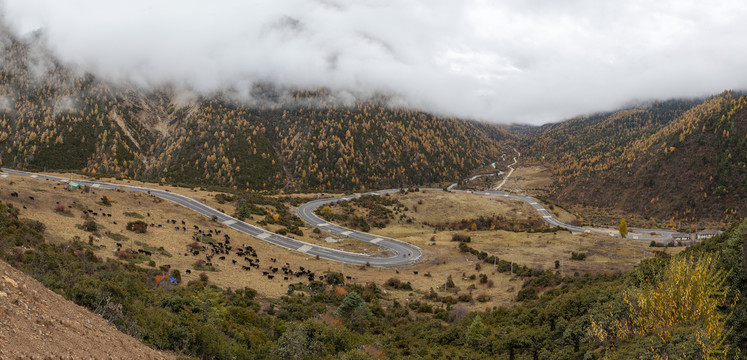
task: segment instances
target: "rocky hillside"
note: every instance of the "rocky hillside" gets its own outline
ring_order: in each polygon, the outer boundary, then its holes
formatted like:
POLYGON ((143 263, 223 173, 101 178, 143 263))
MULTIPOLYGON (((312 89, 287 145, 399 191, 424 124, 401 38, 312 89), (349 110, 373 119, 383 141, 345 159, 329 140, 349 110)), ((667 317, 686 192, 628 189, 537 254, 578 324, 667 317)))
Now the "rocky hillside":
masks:
POLYGON ((48 289, 32 278, 0 260, 0 358, 65 358, 128 359, 174 359, 175 355, 151 349, 132 337, 122 333, 104 319, 90 311, 67 300, 48 289))
POLYGON ((240 189, 333 190, 354 190, 402 185, 415 185, 454 179, 465 175, 475 168, 495 160, 501 152, 495 141, 510 137, 507 131, 495 125, 440 117, 416 111, 391 109, 384 98, 348 100, 345 105, 335 95, 323 90, 278 89, 265 84, 256 85, 249 95, 238 95, 233 91, 203 96, 166 87, 156 90, 145 90, 125 84, 107 82, 59 62, 37 38, 20 39, 0 29, 0 160, 4 166, 37 170, 71 171, 192 185, 210 185, 240 189))
POLYGON ((525 151, 534 159, 552 164, 557 181, 551 195, 557 202, 619 209, 669 221, 675 227, 685 226, 701 219, 708 219, 727 222, 747 215, 747 98, 729 91, 702 101, 675 101, 572 120, 539 128, 535 135, 524 142, 525 151))

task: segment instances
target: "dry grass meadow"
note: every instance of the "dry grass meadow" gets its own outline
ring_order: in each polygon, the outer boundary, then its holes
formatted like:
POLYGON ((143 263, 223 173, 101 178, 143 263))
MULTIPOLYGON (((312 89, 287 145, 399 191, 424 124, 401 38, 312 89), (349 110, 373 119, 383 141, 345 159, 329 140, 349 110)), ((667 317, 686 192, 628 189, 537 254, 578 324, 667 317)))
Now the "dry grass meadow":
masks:
MULTIPOLYGON (((389 290, 386 295, 390 300, 411 301, 422 299, 423 294, 442 285, 448 273, 464 294, 474 284, 473 296, 484 292, 492 298, 489 302, 468 305, 474 309, 511 304, 523 281, 504 273, 493 273, 491 265, 478 261, 475 256, 458 252, 457 243, 451 241, 452 231, 436 232, 421 222, 452 221, 482 216, 501 215, 511 219, 536 217, 529 206, 521 202, 466 194, 435 192, 418 192, 395 196, 410 209, 406 214, 414 219, 413 224, 392 222, 387 228, 371 230, 376 234, 395 238, 415 244, 424 250, 424 258, 417 264, 396 268, 358 267, 315 258, 272 245, 235 231, 178 205, 140 193, 94 189, 90 193, 64 190, 64 184, 11 175, 0 179, 0 200, 20 208, 23 217, 41 221, 47 225, 46 236, 49 242, 63 243, 77 237, 86 242, 91 238, 94 244, 100 246, 97 255, 102 258, 115 258, 116 241, 106 233, 125 235, 124 248, 143 248, 138 242, 155 248, 163 247, 171 256, 154 253, 151 257, 157 267, 166 264, 181 271, 183 280, 196 279, 200 271, 184 274, 201 256, 192 256, 186 249, 193 240, 193 224, 205 229, 219 230, 230 236, 234 249, 241 244, 251 245, 257 251, 261 267, 248 271, 242 270, 243 261, 234 253, 221 260, 214 258, 213 262, 219 271, 208 273, 210 281, 220 286, 233 288, 248 287, 256 289, 263 297, 275 298, 285 293, 289 284, 296 282, 295 277, 287 281, 281 277, 269 280, 260 273, 271 265, 270 258, 276 258, 278 266, 288 262, 296 269, 303 266, 319 274, 329 270, 342 271, 358 283, 374 282, 381 286, 389 277, 412 283, 413 291, 389 290), (91 217, 104 228, 94 234, 75 227, 85 221, 82 210, 88 208, 100 214, 91 217), (138 213, 149 226, 146 234, 138 234, 126 230, 126 223, 137 219, 124 213, 138 213), (469 279, 470 274, 486 274, 495 285, 491 288, 469 279), (58 203, 70 211, 70 215, 62 215, 55 211, 58 203), (101 205, 101 196, 107 196, 112 202, 110 206, 101 205), (178 230, 166 220, 177 219, 178 230), (12 191, 19 192, 19 197, 10 197, 12 191), (186 225, 186 231, 180 228, 182 219, 186 225), (483 269, 476 270, 478 262, 483 269), (100 215, 109 212, 111 217, 100 215)), ((555 260, 562 260, 566 274, 626 271, 643 257, 653 256, 646 244, 591 234, 578 235, 563 231, 552 233, 518 233, 503 231, 463 232, 472 238, 471 247, 532 268, 553 269, 555 260), (570 252, 583 252, 588 254, 586 261, 570 261, 570 252)), ((213 192, 152 184, 106 179, 110 181, 165 189, 192 197, 230 214, 234 211, 233 205, 216 203, 213 192)), ((310 228, 304 227, 301 239, 347 250, 377 253, 379 248, 349 240, 338 243, 325 243, 326 234, 313 234, 310 228)), ((138 266, 149 267, 147 260, 138 266)))

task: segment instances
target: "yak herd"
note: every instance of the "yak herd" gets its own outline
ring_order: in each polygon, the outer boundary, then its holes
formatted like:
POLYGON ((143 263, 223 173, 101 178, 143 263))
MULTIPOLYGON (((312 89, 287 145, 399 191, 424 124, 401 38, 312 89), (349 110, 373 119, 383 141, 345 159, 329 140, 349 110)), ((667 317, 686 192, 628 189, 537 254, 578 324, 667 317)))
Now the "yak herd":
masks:
MULTIPOLYGON (((194 231, 192 235, 193 243, 183 255, 196 257, 204 254, 204 266, 213 267, 219 263, 225 263, 230 265, 239 266, 245 271, 250 271, 254 268, 260 270, 260 260, 255 249, 250 245, 243 244, 235 249, 231 244, 231 239, 229 235, 224 233, 219 229, 202 229, 197 225, 191 225, 194 231), (235 254, 238 259, 227 259, 231 254, 235 254)), ((314 272, 301 266, 296 270, 288 263, 278 267, 276 258, 270 258, 270 265, 261 270, 263 276, 270 280, 282 277, 286 282, 295 279, 307 279, 311 281, 317 280, 322 281, 326 279, 324 275, 317 276, 314 272)), ((188 228, 186 220, 167 219, 162 223, 145 223, 151 228, 165 228, 173 225, 174 231, 186 232, 188 228)), ((112 218, 112 213, 104 212, 103 207, 97 211, 90 209, 82 210, 84 216, 112 218)), ((152 256, 152 251, 140 248, 136 252, 148 256, 152 256)), ((115 254, 122 251, 123 244, 115 241, 116 249, 115 254)), ((19 197, 18 192, 12 192, 10 197, 19 197)), ((186 269, 185 274, 191 274, 192 270, 186 269)), ((29 200, 35 200, 34 196, 28 196, 29 200)), ((112 220, 114 225, 118 224, 116 220, 112 220)), ((73 205, 68 205, 69 209, 73 209, 73 205)), ((149 211, 146 217, 151 218, 149 211)), ((60 205, 59 200, 56 205, 60 205)), ((76 204, 76 200, 71 203, 76 204)), ((165 266, 170 268, 170 264, 165 266)), ((345 277, 350 280, 350 276, 345 277)))

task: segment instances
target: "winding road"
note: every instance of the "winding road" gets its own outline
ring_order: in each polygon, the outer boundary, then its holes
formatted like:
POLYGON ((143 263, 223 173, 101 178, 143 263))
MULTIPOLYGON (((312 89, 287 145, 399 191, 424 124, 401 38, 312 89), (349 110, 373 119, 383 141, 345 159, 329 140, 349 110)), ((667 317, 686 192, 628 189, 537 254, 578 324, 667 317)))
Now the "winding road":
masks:
MULTIPOLYGON (((327 223, 322 220, 309 223, 313 226, 320 227, 336 235, 345 236, 385 248, 389 256, 374 256, 329 248, 291 238, 270 232, 260 227, 249 224, 202 203, 195 199, 168 191, 144 187, 85 180, 74 179, 77 183, 96 189, 114 190, 119 189, 146 193, 180 205, 211 218, 233 229, 261 240, 292 250, 313 256, 344 263, 360 265, 369 264, 373 266, 387 267, 404 265, 416 262, 422 257, 422 252, 417 246, 394 239, 374 236, 366 233, 362 233, 327 223)), ((25 176, 37 179, 68 183, 70 179, 49 175, 1 168, 7 174, 25 176)), ((323 204, 341 199, 342 198, 320 200, 303 205, 299 210, 306 209, 304 213, 310 213, 315 208, 323 204)))
MULTIPOLYGON (((112 190, 119 189, 145 193, 173 202, 211 218, 237 231, 284 248, 313 256, 344 263, 360 265, 369 264, 373 266, 388 267, 405 265, 414 263, 422 258, 423 252, 419 247, 399 240, 358 231, 327 222, 316 215, 313 211, 321 206, 342 200, 348 200, 365 195, 380 195, 399 192, 400 188, 369 192, 363 194, 342 196, 311 201, 300 206, 297 210, 297 215, 311 226, 324 230, 334 235, 353 239, 380 247, 385 250, 382 256, 376 256, 339 250, 309 243, 277 234, 239 220, 190 197, 164 190, 144 187, 85 180, 75 180, 78 184, 90 186, 91 188, 112 190)), ((472 191, 468 190, 446 190, 451 192, 468 193, 484 196, 509 198, 525 202, 534 208, 546 223, 578 233, 596 233, 619 237, 619 233, 614 230, 574 226, 564 223, 555 217, 535 199, 501 190, 472 191)), ((671 241, 673 232, 664 230, 640 229, 629 229, 628 237, 634 240, 664 243, 671 241)), ((66 183, 72 180, 61 177, 2 168, 4 172, 0 177, 5 177, 10 174, 66 183)), ((429 191, 444 191, 438 188, 420 188, 429 191)))

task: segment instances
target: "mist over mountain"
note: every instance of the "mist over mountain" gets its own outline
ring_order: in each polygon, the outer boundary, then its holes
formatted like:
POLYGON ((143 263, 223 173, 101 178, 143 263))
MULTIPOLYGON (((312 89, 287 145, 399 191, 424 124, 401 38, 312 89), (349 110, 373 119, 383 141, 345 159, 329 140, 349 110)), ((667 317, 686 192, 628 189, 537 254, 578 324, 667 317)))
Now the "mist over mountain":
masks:
POLYGON ((63 2, 6 0, 1 6, 3 17, 14 33, 24 36, 40 29, 42 38, 62 61, 75 64, 101 78, 151 87, 166 85, 202 94, 230 90, 237 98, 250 99, 256 83, 271 83, 279 87, 330 89, 341 102, 377 94, 385 94, 393 104, 440 114, 503 123, 545 123, 582 114, 615 109, 634 99, 663 99, 712 95, 726 89, 741 89, 747 82, 747 49, 736 45, 747 30, 745 4, 723 1, 705 3, 673 1, 659 2, 634 1, 614 4, 584 1, 557 3, 546 1, 489 3, 482 1, 418 1, 414 2, 314 1, 297 0, 271 3, 218 1, 209 4, 179 1, 109 3, 92 1, 63 2))

